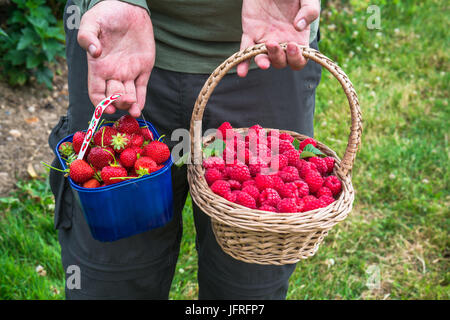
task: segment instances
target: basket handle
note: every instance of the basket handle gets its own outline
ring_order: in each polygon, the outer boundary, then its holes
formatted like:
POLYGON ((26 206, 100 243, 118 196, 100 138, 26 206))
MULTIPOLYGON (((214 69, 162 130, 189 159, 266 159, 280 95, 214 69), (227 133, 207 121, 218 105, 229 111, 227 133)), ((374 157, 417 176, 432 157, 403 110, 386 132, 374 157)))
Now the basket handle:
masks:
MULTIPOLYGON (((343 157, 337 170, 344 176, 351 174, 357 150, 361 143, 362 125, 362 119, 360 107, 355 89, 347 76, 337 64, 316 50, 311 48, 298 45, 304 57, 312 60, 324 67, 340 82, 349 102, 351 117, 351 123, 350 132, 346 149, 343 157)), ((222 78, 227 74, 229 70, 236 66, 240 63, 257 55, 268 53, 264 44, 259 44, 237 52, 231 56, 215 69, 205 83, 196 100, 193 111, 190 126, 191 150, 191 158, 194 164, 201 164, 203 159, 202 151, 202 119, 206 105, 213 91, 222 78)), ((280 48, 286 50, 287 44, 283 43, 280 48)))

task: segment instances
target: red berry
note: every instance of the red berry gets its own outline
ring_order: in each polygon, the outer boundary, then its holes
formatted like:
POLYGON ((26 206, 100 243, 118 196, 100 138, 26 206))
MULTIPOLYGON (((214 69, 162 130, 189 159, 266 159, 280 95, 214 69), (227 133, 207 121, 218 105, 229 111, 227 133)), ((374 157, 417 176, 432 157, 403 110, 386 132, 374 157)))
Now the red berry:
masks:
MULTIPOLYGON (((243 182, 241 186, 241 188, 243 188, 247 186, 255 186, 256 184, 254 180, 248 180, 244 182, 243 182)), ((231 181, 230 179, 229 181, 231 181)))
POLYGON ((312 138, 307 138, 301 142, 299 147, 301 151, 302 150, 303 150, 306 145, 311 144, 315 147, 317 146, 317 142, 312 138))
POLYGON ((278 171, 284 169, 287 165, 288 167, 288 159, 285 155, 281 154, 278 154, 273 156, 270 163, 270 167, 272 171, 278 171))
POLYGON ((147 127, 141 127, 140 129, 140 133, 143 137, 145 141, 153 141, 154 139, 153 134, 149 128, 147 127))
POLYGON ((293 213, 297 212, 297 206, 296 202, 294 198, 284 198, 279 202, 277 206, 278 212, 285 213, 293 213))
POLYGON ((335 201, 335 199, 333 197, 325 195, 324 195, 320 197, 319 200, 321 203, 322 207, 325 207, 329 205, 335 201))
POLYGON ((302 199, 304 203, 303 212, 309 211, 317 209, 321 207, 321 204, 319 200, 315 197, 311 195, 310 195, 303 198, 302 199))
POLYGON ((261 193, 259 197, 259 201, 261 204, 265 204, 271 206, 276 207, 279 202, 281 201, 281 197, 280 196, 276 190, 272 188, 265 188, 261 193))
POLYGON ((158 141, 153 141, 144 147, 143 151, 143 155, 152 158, 157 164, 161 164, 168 160, 170 157, 170 151, 168 147, 165 143, 158 141))
POLYGON ((324 186, 329 188, 334 196, 336 196, 340 193, 342 189, 342 186, 341 181, 335 176, 331 175, 327 177, 326 177, 324 182, 324 186))
POLYGON ((225 163, 223 159, 219 157, 213 156, 203 160, 203 167, 206 169, 214 168, 220 170, 220 171, 224 170, 225 166, 225 163))
POLYGON ((107 166, 112 162, 114 162, 114 153, 113 149, 109 147, 105 148, 101 147, 95 147, 90 150, 90 151, 87 158, 88 162, 94 166, 96 168, 101 170, 103 167, 107 166))
POLYGON ((243 188, 242 187, 242 192, 245 192, 251 196, 256 200, 258 200, 260 195, 260 193, 257 187, 253 186, 247 186, 243 188))
POLYGON ((327 167, 327 172, 325 173, 329 174, 332 173, 332 172, 334 168, 335 159, 332 157, 327 157, 323 158, 325 162, 327 167))
POLYGON ((300 177, 304 180, 306 176, 312 172, 316 172, 319 173, 317 169, 317 166, 313 163, 308 162, 304 161, 302 166, 299 172, 300 177))
POLYGON ((298 196, 301 198, 306 196, 309 195, 309 187, 307 183, 305 181, 301 180, 300 180, 293 181, 297 187, 298 191, 298 196))
POLYGON ((285 183, 288 182, 292 182, 296 180, 299 180, 299 173, 297 168, 292 166, 288 166, 279 172, 280 179, 281 178, 285 183))
MULTIPOLYGON (((279 143, 279 152, 280 154, 284 154, 287 151, 291 150, 295 150, 295 149, 292 143, 286 140, 281 140, 280 138, 279 143)), ((272 147, 272 151, 273 153, 273 149, 272 147)))
POLYGON ((159 169, 157 164, 152 158, 145 156, 143 156, 136 160, 136 161, 134 165, 135 170, 138 175, 142 175, 151 174, 151 173, 156 171, 159 169))
POLYGON ((298 150, 294 149, 291 149, 287 151, 282 154, 287 157, 289 166, 296 166, 300 160, 300 153, 298 150))
POLYGON ((75 182, 80 184, 85 182, 91 179, 94 175, 94 169, 85 161, 81 159, 77 159, 72 162, 69 168, 69 175, 71 179, 75 182))
POLYGON ((294 139, 290 134, 286 133, 282 133, 279 135, 279 139, 284 140, 286 140, 290 142, 291 143, 292 143, 294 139))
POLYGON ((233 165, 231 170, 229 174, 230 179, 238 181, 242 183, 243 182, 251 179, 251 177, 249 169, 245 164, 238 164, 240 163, 233 165))
POLYGON ((131 168, 133 168, 135 163, 137 160, 137 154, 135 149, 133 148, 126 148, 120 155, 120 160, 124 167, 131 168))
POLYGON ((118 132, 118 133, 112 136, 111 143, 112 148, 118 153, 122 152, 124 150, 129 146, 130 146, 130 141, 129 137, 126 133, 122 133, 118 132))
POLYGON ((263 168, 268 168, 268 164, 264 162, 261 158, 256 157, 252 157, 254 158, 251 158, 248 165, 250 173, 253 177, 260 173, 263 168))
POLYGON ((217 180, 211 185, 211 189, 214 193, 219 195, 223 197, 226 193, 231 191, 230 185, 227 181, 221 180, 217 180))
POLYGON ((138 121, 130 115, 125 115, 121 117, 114 123, 114 128, 121 133, 125 133, 130 135, 134 133, 140 133, 140 129, 138 121))
POLYGON ((316 193, 323 185, 324 181, 320 173, 312 171, 313 172, 308 173, 304 180, 308 185, 309 189, 311 193, 316 193))
POLYGON ((144 142, 144 138, 141 134, 137 134, 135 133, 130 136, 130 144, 131 146, 142 147, 142 146, 144 142))
POLYGON ((87 188, 95 188, 100 187, 100 182, 97 180, 93 178, 83 183, 82 187, 87 188))
POLYGON ((215 181, 224 179, 222 174, 219 170, 214 168, 209 168, 211 169, 207 169, 205 173, 205 179, 209 186, 211 186, 215 181))
POLYGON ((236 203, 241 205, 252 209, 256 209, 256 200, 250 195, 245 192, 242 192, 242 191, 237 194, 236 203))
POLYGON ((328 169, 327 170, 327 165, 324 159, 323 159, 319 157, 310 157, 309 160, 310 163, 314 163, 316 166, 318 170, 321 174, 321 175, 325 175, 326 174, 328 169))
POLYGON ((333 195, 331 191, 328 187, 323 187, 325 186, 321 187, 316 193, 316 195, 319 199, 322 196, 328 196, 332 197, 333 195))
POLYGON ((110 146, 112 141, 112 136, 117 134, 118 132, 117 130, 110 126, 103 126, 94 134, 93 139, 95 145, 100 146, 107 147, 105 146, 110 146))
POLYGON ((273 180, 271 176, 267 175, 258 174, 254 179, 256 187, 260 190, 258 191, 262 191, 267 188, 273 188, 273 180))
POLYGON ((233 128, 229 122, 225 122, 221 124, 217 130, 217 136, 218 138, 223 140, 227 140, 233 137, 234 136, 234 132, 233 128))
POLYGON ((86 133, 82 131, 78 131, 73 135, 72 144, 74 150, 77 155, 79 153, 83 142, 85 137, 86 133))
POLYGON ((298 189, 295 183, 291 182, 287 183, 286 183, 279 189, 279 193, 282 198, 293 198, 298 197, 298 189))
POLYGON ((233 191, 228 191, 230 192, 226 192, 223 196, 223 198, 224 198, 229 201, 234 203, 236 202, 237 194, 232 192, 233 191))
POLYGON ((105 185, 109 185, 127 180, 128 179, 121 179, 119 178, 127 177, 127 171, 125 168, 118 166, 107 166, 102 169, 101 173, 101 177, 105 185))
POLYGON ((273 212, 277 212, 277 209, 274 207, 267 204, 265 204, 261 205, 258 209, 258 210, 265 211, 273 212))

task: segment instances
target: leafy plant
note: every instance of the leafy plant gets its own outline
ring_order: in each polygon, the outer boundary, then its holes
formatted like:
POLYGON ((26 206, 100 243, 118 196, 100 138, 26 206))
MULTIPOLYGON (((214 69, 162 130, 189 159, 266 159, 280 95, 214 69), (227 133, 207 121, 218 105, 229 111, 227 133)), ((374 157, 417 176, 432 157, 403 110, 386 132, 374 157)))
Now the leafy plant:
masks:
POLYGON ((33 75, 39 83, 44 83, 47 87, 52 88, 53 73, 49 67, 49 63, 53 62, 55 58, 64 56, 64 37, 61 23, 54 17, 51 10, 46 4, 44 0, 11 0, 15 4, 11 6, 5 28, 0 29, 0 54, 3 60, 0 70, 1 75, 12 85, 23 85, 29 81, 33 75))

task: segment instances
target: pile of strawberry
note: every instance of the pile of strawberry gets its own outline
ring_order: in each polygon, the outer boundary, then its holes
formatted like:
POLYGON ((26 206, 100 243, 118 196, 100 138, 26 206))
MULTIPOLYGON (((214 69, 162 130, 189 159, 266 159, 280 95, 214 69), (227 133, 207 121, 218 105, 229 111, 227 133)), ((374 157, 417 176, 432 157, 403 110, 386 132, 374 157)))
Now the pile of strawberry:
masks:
POLYGON ((287 133, 281 133, 277 130, 266 130, 257 125, 250 127, 245 137, 233 129, 229 123, 225 122, 218 129, 215 144, 215 150, 203 162, 206 181, 214 193, 230 201, 252 209, 274 212, 292 213, 308 211, 328 206, 336 200, 342 189, 341 181, 333 174, 334 158, 327 156, 316 148, 317 143, 313 138, 308 138, 300 142, 287 133), (216 142, 221 142, 221 148, 217 148, 216 142))
POLYGON ((95 132, 83 159, 76 160, 85 137, 85 132, 79 131, 74 134, 72 142, 65 142, 61 144, 58 151, 69 167, 68 172, 73 181, 85 188, 94 188, 114 184, 125 180, 138 178, 155 172, 164 167, 164 163, 170 158, 170 152, 168 147, 165 143, 153 139, 151 131, 146 127, 141 127, 136 119, 129 115, 124 115, 111 126, 102 126, 95 132))

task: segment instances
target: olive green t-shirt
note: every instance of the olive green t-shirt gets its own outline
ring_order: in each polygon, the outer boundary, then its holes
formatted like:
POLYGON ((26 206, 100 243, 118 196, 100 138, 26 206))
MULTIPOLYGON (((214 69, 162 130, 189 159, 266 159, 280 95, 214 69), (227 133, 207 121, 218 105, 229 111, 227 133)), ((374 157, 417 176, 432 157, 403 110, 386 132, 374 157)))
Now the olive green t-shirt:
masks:
MULTIPOLYGON (((195 73, 210 73, 227 58, 237 51, 239 51, 242 32, 241 18, 242 0, 217 0, 213 1, 203 0, 147 0, 121 0, 142 7, 149 12, 153 26, 156 45, 156 55, 155 66, 163 69, 180 72, 195 73)), ((83 13, 102 0, 74 0, 83 13)), ((318 19, 311 24, 310 43, 316 38, 319 23, 318 19)))

